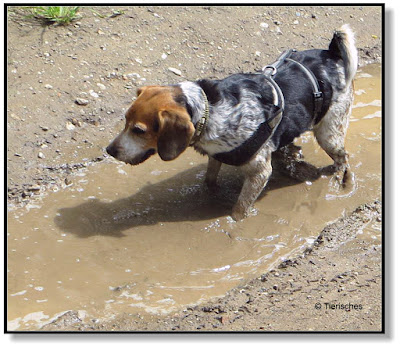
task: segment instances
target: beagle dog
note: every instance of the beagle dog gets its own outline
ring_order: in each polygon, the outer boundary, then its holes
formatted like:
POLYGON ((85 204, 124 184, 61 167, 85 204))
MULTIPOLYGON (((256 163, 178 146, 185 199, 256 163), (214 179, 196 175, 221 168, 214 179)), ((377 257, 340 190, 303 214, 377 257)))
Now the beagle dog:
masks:
POLYGON ((222 163, 239 166, 245 177, 242 189, 231 215, 236 220, 243 219, 267 183, 272 171, 271 153, 293 143, 294 139, 306 131, 312 130, 319 144, 331 158, 342 182, 349 176, 348 156, 344 145, 353 99, 353 80, 357 71, 358 57, 353 33, 347 24, 335 32, 327 50, 316 49, 297 52, 292 50, 289 59, 281 60, 278 65, 272 66, 273 73, 246 73, 235 74, 221 80, 204 79, 193 82, 188 81, 166 86, 146 86, 138 89, 137 97, 126 113, 125 129, 110 143, 106 150, 112 156, 121 161, 134 165, 141 163, 157 152, 162 160, 169 161, 175 159, 189 146, 209 158, 205 181, 208 187, 214 186, 222 163), (318 101, 315 94, 322 96, 318 101))

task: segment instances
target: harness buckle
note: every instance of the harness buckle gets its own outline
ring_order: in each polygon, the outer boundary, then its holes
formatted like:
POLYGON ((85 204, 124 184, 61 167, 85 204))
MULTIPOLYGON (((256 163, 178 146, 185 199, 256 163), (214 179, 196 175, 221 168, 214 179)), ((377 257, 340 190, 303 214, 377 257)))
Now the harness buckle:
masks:
POLYGON ((319 92, 314 92, 313 94, 315 99, 316 98, 317 99, 322 98, 323 94, 321 91, 317 91, 319 92))

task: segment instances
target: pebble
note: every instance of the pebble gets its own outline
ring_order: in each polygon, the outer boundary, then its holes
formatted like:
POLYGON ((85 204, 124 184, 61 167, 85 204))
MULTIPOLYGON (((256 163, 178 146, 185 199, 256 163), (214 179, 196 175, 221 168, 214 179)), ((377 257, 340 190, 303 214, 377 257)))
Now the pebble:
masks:
POLYGON ((298 25, 299 23, 298 19, 297 21, 296 19, 293 23, 294 25, 298 25))
POLYGON ((138 79, 141 77, 138 73, 129 73, 123 76, 127 77, 125 78, 138 79))
POLYGON ((41 152, 38 153, 38 158, 43 159, 45 158, 45 155, 41 152))
POLYGON ((97 83, 97 85, 101 90, 105 90, 106 88, 106 86, 105 85, 101 83, 97 83))
POLYGON ((33 185, 26 190, 30 191, 39 191, 40 189, 40 185, 34 184, 36 185, 33 185))
POLYGON ((47 89, 53 89, 53 86, 49 84, 46 84, 45 87, 47 89))
POLYGON ((162 59, 164 60, 168 57, 166 53, 163 53, 161 56, 162 59))
POLYGON ((89 93, 92 97, 97 98, 100 96, 95 92, 92 90, 90 90, 89 93))
POLYGON ((71 122, 74 126, 78 126, 80 127, 82 125, 80 121, 75 118, 74 117, 71 121, 71 122))
POLYGON ((70 122, 69 121, 66 123, 66 127, 68 130, 72 130, 75 129, 75 125, 74 125, 70 122))
POLYGON ((89 101, 86 99, 80 98, 76 98, 75 102, 79 105, 85 106, 88 105, 89 101))
POLYGON ((269 27, 268 23, 262 22, 261 24, 260 22, 260 27, 266 29, 269 27))
POLYGON ((182 74, 182 72, 178 69, 171 67, 169 67, 168 70, 179 76, 183 75, 182 74))

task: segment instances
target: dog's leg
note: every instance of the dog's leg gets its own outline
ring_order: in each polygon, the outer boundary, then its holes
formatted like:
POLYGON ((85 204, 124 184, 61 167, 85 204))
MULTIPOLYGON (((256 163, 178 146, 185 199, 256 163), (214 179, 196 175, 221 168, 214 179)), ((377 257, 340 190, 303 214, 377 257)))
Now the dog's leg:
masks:
POLYGON ((233 219, 238 221, 244 218, 251 207, 260 194, 264 187, 265 187, 272 172, 271 157, 271 152, 267 150, 267 155, 264 155, 266 151, 262 150, 252 160, 241 167, 241 168, 245 175, 244 183, 240 194, 238 200, 233 208, 232 215, 233 219))
POLYGON ((351 176, 350 168, 348 159, 349 157, 344 145, 346 134, 349 122, 349 118, 351 111, 352 95, 349 93, 332 104, 327 113, 317 126, 313 130, 316 138, 319 144, 324 150, 333 160, 337 179, 343 186, 351 176))
POLYGON ((214 157, 209 156, 208 165, 206 175, 205 182, 208 188, 212 188, 211 189, 216 187, 216 182, 218 174, 220 170, 221 166, 222 163, 213 158, 214 157))

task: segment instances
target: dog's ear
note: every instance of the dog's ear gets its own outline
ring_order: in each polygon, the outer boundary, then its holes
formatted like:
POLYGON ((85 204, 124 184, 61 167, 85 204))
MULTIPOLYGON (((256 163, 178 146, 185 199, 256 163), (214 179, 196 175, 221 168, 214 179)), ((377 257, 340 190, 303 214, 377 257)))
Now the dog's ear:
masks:
POLYGON ((195 130, 189 116, 186 112, 178 110, 164 110, 159 112, 160 124, 160 131, 157 144, 159 156, 165 161, 173 160, 177 157, 187 148, 195 130))

